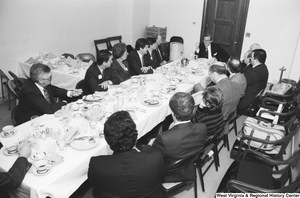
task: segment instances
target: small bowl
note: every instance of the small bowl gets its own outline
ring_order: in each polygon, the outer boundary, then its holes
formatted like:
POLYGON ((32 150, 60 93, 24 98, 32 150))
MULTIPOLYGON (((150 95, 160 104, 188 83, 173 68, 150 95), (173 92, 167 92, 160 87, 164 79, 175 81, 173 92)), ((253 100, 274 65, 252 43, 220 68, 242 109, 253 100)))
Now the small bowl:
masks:
POLYGON ((4 127, 3 126, 2 130, 4 134, 4 136, 10 135, 13 134, 14 130, 14 126, 12 125, 8 125, 4 127))

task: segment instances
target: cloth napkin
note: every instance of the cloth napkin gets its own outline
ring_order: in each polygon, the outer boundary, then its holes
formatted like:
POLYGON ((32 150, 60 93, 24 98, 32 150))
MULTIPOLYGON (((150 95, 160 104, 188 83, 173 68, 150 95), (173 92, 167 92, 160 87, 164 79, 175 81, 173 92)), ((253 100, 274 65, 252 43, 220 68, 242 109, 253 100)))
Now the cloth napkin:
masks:
POLYGON ((56 56, 50 52, 48 54, 47 53, 45 57, 49 59, 56 58, 58 56, 56 56))
POLYGON ((33 57, 30 58, 26 61, 24 62, 30 64, 34 64, 38 62, 38 58, 31 58, 33 57))
POLYGON ((73 59, 69 56, 65 61, 66 64, 71 67, 77 67, 78 65, 77 60, 73 59))
POLYGON ((74 140, 75 136, 79 134, 80 132, 79 128, 77 127, 72 127, 68 128, 64 137, 66 144, 68 144, 72 142, 74 140))
POLYGON ((46 159, 50 161, 51 163, 51 165, 55 165, 63 161, 64 160, 63 156, 60 155, 54 152, 50 154, 46 159))

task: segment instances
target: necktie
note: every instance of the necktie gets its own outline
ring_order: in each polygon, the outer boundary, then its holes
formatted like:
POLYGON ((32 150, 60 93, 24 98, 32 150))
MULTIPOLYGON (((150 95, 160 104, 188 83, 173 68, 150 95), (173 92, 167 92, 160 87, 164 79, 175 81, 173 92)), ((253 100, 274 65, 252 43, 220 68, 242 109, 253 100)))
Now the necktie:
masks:
POLYGON ((160 48, 157 48, 157 52, 159 59, 160 62, 162 62, 162 58, 161 53, 159 49, 160 48))
POLYGON ((205 57, 208 58, 208 49, 206 47, 205 53, 205 57))
POLYGON ((43 90, 45 99, 47 99, 45 100, 51 104, 50 98, 47 90, 44 88, 43 90))

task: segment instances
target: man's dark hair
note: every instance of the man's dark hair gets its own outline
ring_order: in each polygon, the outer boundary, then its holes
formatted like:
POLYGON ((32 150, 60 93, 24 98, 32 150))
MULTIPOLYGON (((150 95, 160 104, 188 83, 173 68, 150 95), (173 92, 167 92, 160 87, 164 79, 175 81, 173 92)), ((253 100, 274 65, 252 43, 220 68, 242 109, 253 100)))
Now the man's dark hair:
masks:
POLYGON ((112 54, 107 50, 100 50, 97 54, 97 63, 98 65, 102 65, 103 63, 108 61, 112 54))
POLYGON ((107 119, 107 120, 104 125, 104 134, 106 142, 108 143, 111 149, 115 152, 124 152, 132 149, 135 145, 137 138, 138 132, 137 134, 136 125, 127 111, 119 111, 114 113, 107 119))
POLYGON ((127 50, 126 44, 124 43, 117 43, 113 46, 112 51, 113 57, 114 59, 118 59, 118 58, 122 57, 127 50))
POLYGON ((267 55, 265 50, 261 49, 256 49, 252 51, 253 55, 253 58, 256 59, 261 63, 265 63, 267 55))
POLYGON ((195 104, 194 98, 191 95, 191 94, 183 92, 176 92, 171 98, 169 102, 169 106, 171 109, 175 117, 178 121, 186 121, 191 120, 191 119, 193 116, 195 104))
POLYGON ((141 49, 144 49, 146 45, 149 45, 148 41, 146 40, 148 39, 142 38, 141 38, 137 40, 135 44, 135 48, 137 51, 141 49))

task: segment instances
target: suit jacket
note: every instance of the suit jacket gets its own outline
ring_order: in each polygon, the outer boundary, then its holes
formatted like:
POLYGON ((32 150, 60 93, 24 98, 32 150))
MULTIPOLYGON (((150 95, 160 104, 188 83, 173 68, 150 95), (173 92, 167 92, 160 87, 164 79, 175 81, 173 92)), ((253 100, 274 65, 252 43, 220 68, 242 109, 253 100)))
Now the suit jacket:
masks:
POLYGON ((110 197, 119 197, 126 198, 141 197, 148 194, 147 198, 153 198, 160 197, 161 189, 161 181, 165 171, 162 154, 159 150, 151 148, 150 146, 146 146, 140 153, 134 149, 125 152, 115 153, 113 155, 92 157, 89 164, 88 175, 88 179, 93 186, 93 192, 94 196, 103 198, 110 197))
POLYGON ((19 187, 25 176, 27 172, 31 165, 25 157, 19 157, 15 162, 8 172, 0 172, 0 197, 5 197, 3 196, 7 195, 5 191, 4 193, 4 190, 9 189, 13 189, 19 187))
POLYGON ((264 64, 260 64, 250 69, 244 74, 247 81, 247 88, 246 88, 244 97, 241 100, 238 106, 238 110, 241 111, 245 110, 254 99, 259 92, 266 87, 268 79, 269 73, 266 65, 264 64))
POLYGON ((164 159, 166 166, 177 160, 194 154, 202 149, 205 143, 207 130, 205 124, 199 123, 194 124, 191 122, 179 124, 166 131, 159 133, 152 146, 161 150, 165 155, 165 159, 164 159))
POLYGON ((105 89, 97 85, 107 80, 110 80, 111 76, 111 72, 110 68, 105 69, 102 74, 97 65, 97 63, 93 63, 88 69, 86 72, 84 79, 85 83, 84 84, 83 91, 83 95, 92 94, 96 91, 105 91, 108 89, 105 89))
POLYGON ((236 110, 238 104, 241 97, 241 88, 239 84, 230 80, 228 77, 224 78, 218 82, 213 86, 220 88, 223 93, 223 97, 224 99, 222 109, 224 120, 226 120, 229 114, 234 111, 236 110))
POLYGON ((66 104, 65 102, 61 102, 55 103, 54 101, 54 97, 58 97, 60 98, 67 97, 67 90, 51 85, 51 84, 46 87, 45 87, 48 92, 51 103, 51 104, 47 102, 45 98, 39 89, 34 82, 29 79, 24 83, 24 84, 21 90, 21 92, 18 107, 16 113, 16 120, 17 124, 21 124, 30 120, 30 117, 34 115, 52 114, 66 104))
POLYGON ((152 54, 151 57, 148 51, 148 53, 144 55, 145 64, 146 66, 150 66, 154 69, 155 69, 160 66, 160 63, 157 56, 157 53, 153 50, 151 54, 152 54))
POLYGON ((110 68, 111 70, 111 79, 110 79, 113 83, 114 84, 119 84, 124 81, 130 78, 130 74, 128 70, 128 63, 125 59, 123 62, 127 70, 127 71, 122 68, 122 67, 117 60, 113 59, 113 61, 110 68))
MULTIPOLYGON (((152 68, 151 70, 150 68, 147 73, 143 73, 141 69, 142 65, 141 61, 138 54, 137 50, 132 50, 129 55, 128 54, 127 60, 129 64, 129 71, 131 75, 131 76, 143 74, 152 74, 153 72, 152 68)), ((146 64, 145 66, 147 66, 146 64)))
MULTIPOLYGON (((211 52, 212 57, 214 57, 219 61, 223 62, 227 62, 229 58, 229 54, 222 48, 217 44, 215 43, 211 43, 211 52)), ((198 58, 209 58, 206 55, 206 49, 204 44, 202 41, 199 46, 199 53, 195 52, 196 55, 198 55, 198 58)))
POLYGON ((229 79, 232 79, 230 80, 239 84, 241 88, 240 91, 241 89, 241 97, 244 96, 247 85, 247 81, 244 75, 245 74, 240 73, 236 73, 229 79))

